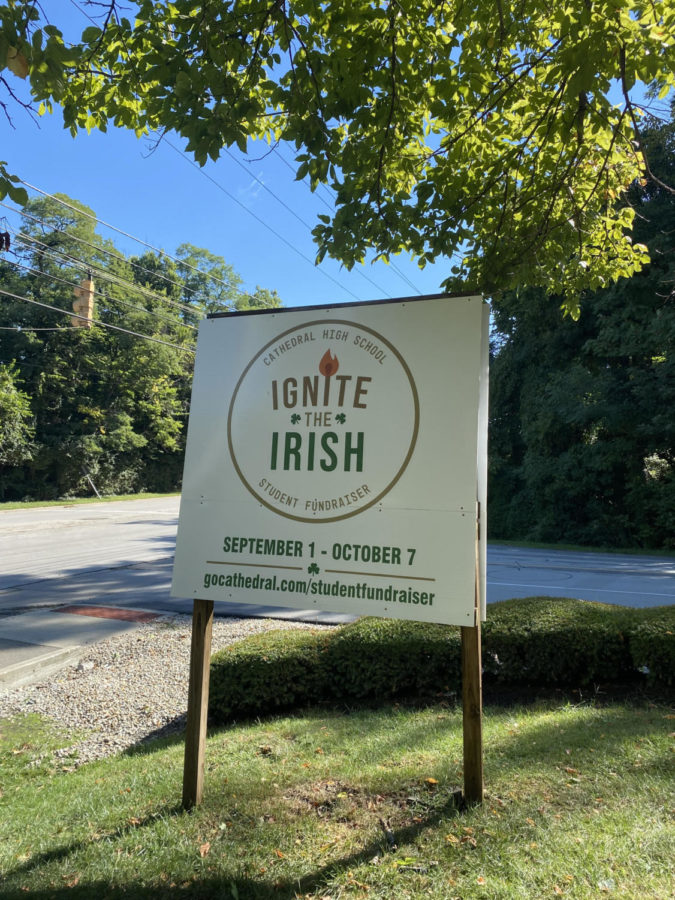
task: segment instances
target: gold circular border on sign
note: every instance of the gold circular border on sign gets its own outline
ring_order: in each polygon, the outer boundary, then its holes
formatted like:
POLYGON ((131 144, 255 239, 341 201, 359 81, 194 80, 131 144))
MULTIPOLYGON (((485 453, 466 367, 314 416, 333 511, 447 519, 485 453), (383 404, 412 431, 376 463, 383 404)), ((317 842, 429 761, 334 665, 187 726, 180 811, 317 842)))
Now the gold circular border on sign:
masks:
POLYGON ((228 446, 233 464, 240 479, 248 491, 263 505, 278 515, 297 521, 312 523, 323 523, 340 521, 359 514, 379 502, 392 488, 398 481, 408 465, 416 443, 419 427, 419 398, 412 374, 407 364, 397 349, 383 336, 371 328, 348 320, 328 319, 324 320, 314 320, 292 328, 277 335, 262 348, 250 361, 242 373, 235 387, 229 406, 227 425, 228 446), (408 378, 412 392, 414 405, 414 427, 409 449, 401 466, 391 482, 371 501, 352 512, 328 518, 298 516, 279 510, 257 494, 249 484, 238 464, 232 443, 231 423, 234 404, 240 387, 249 370, 268 348, 293 332, 314 326, 327 324, 346 325, 369 333, 379 339, 391 350, 402 366, 408 378))

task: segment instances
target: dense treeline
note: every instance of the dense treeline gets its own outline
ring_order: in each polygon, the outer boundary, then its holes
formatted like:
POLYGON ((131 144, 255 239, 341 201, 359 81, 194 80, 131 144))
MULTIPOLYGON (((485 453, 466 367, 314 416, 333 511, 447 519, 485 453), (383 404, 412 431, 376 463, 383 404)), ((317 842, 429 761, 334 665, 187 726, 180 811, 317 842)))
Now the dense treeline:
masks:
MULTIPOLYGON (((492 537, 627 547, 675 548, 675 195, 663 186, 646 182, 634 185, 627 200, 637 212, 636 239, 649 246, 652 262, 642 273, 584 298, 578 322, 562 317, 555 302, 535 290, 508 294, 496 307, 491 378, 490 467, 490 532, 492 537)), ((650 121, 643 134, 652 171, 664 184, 675 185, 675 125, 650 121)))
POLYGON ((171 257, 150 252, 129 258, 97 233, 92 210, 63 194, 55 197, 31 200, 23 211, 21 228, 10 234, 10 248, 0 255, 0 500, 65 498, 82 494, 177 490, 180 484, 197 323, 206 312, 238 308, 279 306, 277 293, 259 288, 251 296, 240 290, 241 280, 223 258, 189 244, 182 244, 171 257), (111 326, 73 327, 69 317, 28 301, 72 311, 75 287, 91 272, 94 283, 94 318, 111 326))

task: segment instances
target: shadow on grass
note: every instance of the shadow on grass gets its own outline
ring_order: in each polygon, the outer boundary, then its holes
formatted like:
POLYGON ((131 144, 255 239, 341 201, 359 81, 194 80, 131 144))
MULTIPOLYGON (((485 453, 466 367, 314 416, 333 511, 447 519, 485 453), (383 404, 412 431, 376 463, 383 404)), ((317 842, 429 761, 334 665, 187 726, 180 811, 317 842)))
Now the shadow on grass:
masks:
MULTIPOLYGON (((218 898, 242 900, 263 900, 267 898, 290 900, 319 889, 337 875, 414 840, 425 830, 460 814, 463 804, 458 791, 438 798, 436 806, 424 817, 417 817, 414 823, 382 832, 381 839, 370 841, 359 850, 303 876, 290 879, 278 878, 271 879, 224 875, 220 877, 198 878, 188 881, 178 879, 179 883, 165 883, 149 886, 130 884, 114 886, 98 881, 33 890, 23 887, 0 891, 3 900, 31 897, 37 900, 66 897, 76 900, 80 898, 107 900, 165 898, 175 896, 194 898, 218 898)), ((15 879, 27 876, 42 865, 65 860, 72 854, 85 849, 92 841, 80 841, 36 855, 10 873, 15 879)), ((133 832, 137 834, 145 827, 152 826, 158 819, 171 817, 177 819, 186 814, 180 806, 172 806, 156 812, 132 825, 122 826, 106 834, 103 838, 109 842, 133 832)))
MULTIPOLYGON (((636 744, 644 735, 644 716, 660 709, 665 716, 671 708, 673 698, 660 697, 658 702, 644 694, 631 693, 632 700, 617 704, 615 698, 605 697, 598 703, 591 699, 571 702, 571 693, 518 705, 502 704, 485 708, 486 724, 484 739, 486 786, 490 787, 490 766, 498 767, 502 779, 523 771, 524 765, 530 765, 533 771, 570 765, 570 754, 586 756, 588 766, 592 765, 591 756, 599 749, 604 756, 621 757, 627 744, 636 744), (575 718, 552 725, 545 721, 527 721, 532 714, 565 710, 588 710, 582 722, 575 718), (504 729, 504 723, 521 716, 525 718, 525 728, 504 729), (494 738, 488 733, 495 728, 501 729, 501 736, 494 738)), ((417 749, 438 753, 439 763, 426 773, 446 782, 458 777, 458 765, 452 762, 449 741, 455 743, 454 756, 462 757, 462 726, 461 707, 416 707, 438 710, 438 717, 426 722, 418 717, 397 716, 401 707, 345 710, 309 708, 290 716, 277 715, 257 723, 238 723, 210 728, 206 748, 206 767, 205 796, 208 803, 210 790, 208 768, 210 760, 209 744, 236 732, 238 728, 271 725, 280 720, 288 721, 297 747, 310 742, 319 724, 335 726, 334 753, 350 752, 355 742, 367 735, 363 720, 367 717, 377 755, 382 763, 398 759, 417 749), (447 727, 439 727, 438 720, 447 717, 447 727), (397 717, 396 728, 391 727, 391 716, 397 717)), ((147 756, 184 743, 184 718, 179 718, 126 751, 126 756, 147 756)), ((659 771, 672 762, 667 751, 662 757, 640 767, 640 772, 659 771)))
POLYGON ((162 751, 167 748, 175 746, 184 742, 186 722, 186 714, 181 714, 163 725, 146 734, 141 740, 122 751, 121 755, 126 757, 150 755, 162 751))
MULTIPOLYGON (((394 842, 400 847, 414 843, 425 831, 461 814, 455 793, 441 784, 447 780, 447 735, 443 734, 445 716, 450 735, 461 747, 461 717, 456 711, 437 709, 438 716, 399 718, 392 728, 393 708, 368 716, 369 732, 364 732, 364 715, 310 711, 290 721, 289 729, 302 738, 315 734, 319 722, 344 726, 341 734, 334 736, 333 752, 339 756, 341 747, 367 735, 379 761, 387 762, 421 747, 438 751, 438 776, 441 786, 426 810, 388 833, 383 829, 374 839, 371 830, 367 840, 356 851, 292 878, 242 874, 245 861, 220 861, 231 866, 231 874, 196 876, 188 869, 174 875, 176 883, 166 882, 145 886, 128 882, 115 886, 81 877, 82 883, 29 890, 21 887, 22 877, 34 880, 42 866, 65 861, 92 846, 93 840, 82 840, 38 854, 8 873, 16 887, 0 886, 2 900, 62 898, 109 900, 185 897, 243 900, 290 900, 319 891, 330 884, 332 880, 378 855, 386 854, 394 842)), ((642 779, 647 768, 665 769, 670 760, 660 756, 648 762, 645 768, 633 770, 626 745, 644 738, 646 732, 653 733, 656 719, 667 716, 667 706, 655 710, 646 705, 607 708, 575 707, 589 713, 552 724, 527 718, 528 709, 488 709, 488 731, 498 728, 500 733, 486 744, 486 774, 488 791, 503 789, 516 773, 544 771, 554 774, 557 767, 568 765, 567 749, 586 756, 590 772, 592 747, 602 745, 605 763, 615 755, 617 772, 627 781, 642 779), (522 723, 507 730, 505 723, 522 716, 522 723), (491 759, 496 773, 491 784, 491 759)), ((132 832, 137 835, 160 819, 172 818, 178 824, 185 815, 179 805, 167 805, 131 825, 125 824, 103 835, 113 854, 115 842, 132 832)), ((154 744, 139 746, 128 752, 141 755, 181 741, 182 735, 174 735, 154 744)), ((212 808, 228 803, 226 796, 210 797, 207 777, 205 806, 212 808)), ((236 791, 243 804, 242 784, 229 783, 228 791, 236 791)), ((212 734, 214 742, 233 730, 231 726, 212 734)), ((541 712, 561 710, 561 704, 540 708, 541 712)), ((406 790, 411 786, 402 780, 400 788, 406 790)), ((256 784, 249 799, 256 797, 256 784)), ((664 721, 664 730, 672 726, 664 721)))
MULTIPOLYGON (((500 715, 516 707, 535 709, 543 706, 560 707, 567 705, 590 704, 601 707, 619 703, 635 708, 656 704, 665 706, 675 702, 675 692, 660 684, 650 685, 642 678, 614 685, 574 689, 535 688, 520 686, 502 686, 489 681, 484 685, 483 698, 485 711, 500 715)), ((234 728, 270 723, 282 718, 315 719, 325 717, 341 717, 372 712, 377 713, 387 709, 421 710, 439 705, 454 713, 461 712, 461 706, 454 691, 442 697, 405 698, 384 706, 376 700, 345 706, 335 701, 302 708, 281 709, 267 715, 243 717, 224 724, 209 721, 208 737, 224 733, 234 728)), ((183 713, 147 735, 122 753, 126 756, 149 755, 183 742, 187 715, 183 713)))
MULTIPOLYGON (((194 898, 222 898, 226 900, 265 900, 270 897, 279 900, 292 900, 320 889, 334 877, 394 848, 412 842, 425 830, 460 814, 457 795, 453 793, 448 796, 425 817, 411 824, 393 830, 379 840, 370 841, 358 851, 343 857, 298 878, 259 878, 225 875, 220 877, 198 878, 178 884, 164 883, 153 886, 144 886, 128 884, 113 887, 102 882, 90 882, 63 887, 33 890, 21 888, 1 892, 2 900, 17 900, 28 897, 38 900, 66 897, 75 900, 94 898, 101 900, 168 898, 175 896, 194 898)), ((41 864, 64 859, 71 853, 83 848, 85 844, 79 843, 34 857, 30 862, 14 870, 13 875, 27 874, 41 864)), ((152 815, 133 828, 120 828, 107 837, 122 836, 130 830, 138 831, 142 827, 153 824, 159 816, 178 816, 183 814, 179 807, 152 815)))
MULTIPOLYGON (((13 869, 8 873, 14 876, 27 875, 42 865, 62 861, 93 843, 92 839, 85 841, 77 841, 33 855, 29 860, 13 869)), ((181 804, 173 804, 148 815, 143 819, 109 830, 99 840, 112 841, 123 837, 132 832, 136 833, 143 828, 153 825, 160 819, 173 818, 184 814, 181 804)), ((51 888, 45 891, 30 892, 32 896, 59 896, 59 889, 51 888)), ((3 899, 14 894, 2 890, 2 884, 0 880, 0 895, 3 899)), ((26 889, 20 888, 16 895, 26 897, 26 889)), ((88 885, 89 896, 94 896, 93 886, 88 885)), ((73 888, 68 888, 69 896, 76 896, 73 892, 73 888)))

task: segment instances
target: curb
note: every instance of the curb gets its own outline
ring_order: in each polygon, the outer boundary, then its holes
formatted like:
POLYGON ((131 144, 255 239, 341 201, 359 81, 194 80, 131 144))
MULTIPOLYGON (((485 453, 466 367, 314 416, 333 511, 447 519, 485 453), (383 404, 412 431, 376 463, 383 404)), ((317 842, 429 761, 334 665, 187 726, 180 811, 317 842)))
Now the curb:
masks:
POLYGON ((55 649, 47 653, 13 665, 0 670, 0 692, 28 684, 37 679, 43 677, 61 669, 65 663, 80 656, 87 648, 81 645, 71 647, 55 649))

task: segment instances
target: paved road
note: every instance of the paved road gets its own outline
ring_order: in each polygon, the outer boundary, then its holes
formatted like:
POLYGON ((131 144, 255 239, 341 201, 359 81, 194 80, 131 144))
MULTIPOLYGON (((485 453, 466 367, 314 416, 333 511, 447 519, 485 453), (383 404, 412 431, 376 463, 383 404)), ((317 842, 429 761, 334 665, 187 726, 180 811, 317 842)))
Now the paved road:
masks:
MULTIPOLYGON (((71 604, 94 604, 157 611, 192 613, 192 599, 176 599, 169 596, 179 505, 179 497, 155 499, 0 511, 0 617, 35 608, 71 604)), ((353 619, 343 614, 252 605, 218 603, 215 614, 226 615, 282 618, 335 624, 353 619)))
MULTIPOLYGON (((192 602, 168 598, 179 501, 177 497, 100 504, 0 511, 0 615, 21 609, 67 603, 98 603, 147 609, 191 612, 192 602)), ((490 546, 488 553, 488 602, 492 602, 516 596, 548 595, 573 597, 639 607, 675 604, 675 559, 651 557, 535 550, 490 546)), ((216 611, 221 614, 269 614, 270 608, 217 604, 216 611)), ((298 611, 276 609, 279 616, 298 618, 298 611)), ((312 618, 316 613, 309 609, 305 617, 312 618)))
POLYGON ((538 595, 573 597, 580 599, 637 607, 648 607, 675 604, 675 558, 626 555, 620 554, 538 550, 491 545, 488 550, 488 603, 510 598, 538 595))
POLYGON ((174 551, 179 501, 178 497, 131 501, 119 501, 102 504, 59 506, 0 511, 0 591, 26 586, 42 579, 66 579, 89 573, 171 558, 174 551))

